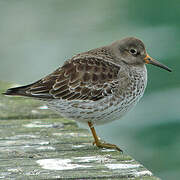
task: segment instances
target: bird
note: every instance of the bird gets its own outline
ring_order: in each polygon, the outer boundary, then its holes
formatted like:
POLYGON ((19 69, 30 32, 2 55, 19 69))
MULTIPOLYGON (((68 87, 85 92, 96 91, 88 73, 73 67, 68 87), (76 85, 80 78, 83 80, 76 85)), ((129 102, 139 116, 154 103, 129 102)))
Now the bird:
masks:
POLYGON ((24 96, 29 97, 43 101, 49 108, 58 112, 64 117, 75 120, 76 121, 88 125, 92 133, 94 140, 93 144, 100 148, 111 149, 122 151, 117 145, 104 142, 101 141, 96 132, 95 126, 111 122, 115 120, 118 120, 130 111, 137 103, 143 95, 147 84, 147 73, 146 64, 150 64, 164 69, 170 72, 172 71, 171 69, 149 56, 146 50, 144 43, 139 39, 135 37, 128 37, 115 41, 112 44, 90 50, 86 52, 80 53, 65 61, 63 65, 50 74, 31 84, 23 86, 7 89, 4 95, 24 96))

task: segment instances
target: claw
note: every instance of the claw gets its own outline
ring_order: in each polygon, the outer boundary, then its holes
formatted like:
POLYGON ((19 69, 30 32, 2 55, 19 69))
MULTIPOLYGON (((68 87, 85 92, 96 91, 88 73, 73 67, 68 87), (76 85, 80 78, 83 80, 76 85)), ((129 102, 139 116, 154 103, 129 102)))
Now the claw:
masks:
POLYGON ((99 140, 96 144, 96 142, 92 143, 97 145, 96 146, 100 148, 113 149, 117 150, 123 153, 123 152, 117 145, 113 144, 105 143, 101 143, 99 140))

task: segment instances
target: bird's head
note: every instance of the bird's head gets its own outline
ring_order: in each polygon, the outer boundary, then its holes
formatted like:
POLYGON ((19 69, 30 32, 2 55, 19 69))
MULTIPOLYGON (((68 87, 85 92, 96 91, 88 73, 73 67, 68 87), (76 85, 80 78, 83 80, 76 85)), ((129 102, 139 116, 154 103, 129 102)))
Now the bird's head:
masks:
POLYGON ((130 37, 120 40, 117 41, 112 44, 111 47, 117 59, 118 59, 129 65, 134 65, 134 66, 138 65, 140 66, 146 64, 151 64, 159 67, 171 72, 171 69, 170 69, 166 66, 162 64, 156 60, 152 58, 147 54, 146 49, 144 43, 140 40, 136 38, 132 37, 130 37))

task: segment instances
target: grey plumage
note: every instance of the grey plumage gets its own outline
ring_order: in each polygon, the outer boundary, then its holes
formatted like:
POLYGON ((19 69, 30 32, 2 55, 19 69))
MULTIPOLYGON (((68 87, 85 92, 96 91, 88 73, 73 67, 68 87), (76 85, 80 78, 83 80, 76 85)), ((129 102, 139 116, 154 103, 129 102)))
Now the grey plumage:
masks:
POLYGON ((9 95, 17 95, 31 97, 45 101, 50 108, 55 110, 65 117, 70 118, 83 123, 88 123, 92 131, 95 138, 95 142, 98 147, 114 148, 120 150, 117 146, 109 144, 101 144, 94 134, 95 130, 92 130, 92 125, 97 124, 95 125, 106 123, 120 118, 126 114, 132 107, 134 107, 139 100, 143 96, 147 82, 147 73, 145 64, 152 64, 165 69, 171 71, 168 67, 151 58, 147 53, 144 45, 142 41, 136 38, 130 37, 115 42, 109 45, 78 54, 65 62, 63 66, 59 68, 52 73, 36 82, 26 86, 8 89, 4 94, 9 95))

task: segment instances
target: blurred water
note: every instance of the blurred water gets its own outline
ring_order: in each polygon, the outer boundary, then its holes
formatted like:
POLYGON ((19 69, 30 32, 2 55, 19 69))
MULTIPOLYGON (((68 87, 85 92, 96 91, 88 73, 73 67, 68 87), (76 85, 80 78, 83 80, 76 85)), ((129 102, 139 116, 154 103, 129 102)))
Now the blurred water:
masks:
POLYGON ((24 84, 32 82, 46 75, 54 70, 68 58, 77 53, 108 44, 115 40, 120 39, 126 36, 135 36, 143 40, 147 47, 149 54, 173 69, 173 73, 169 73, 155 67, 148 66, 148 85, 145 96, 134 110, 121 120, 110 124, 98 127, 99 134, 105 139, 120 145, 120 147, 144 164, 148 168, 152 170, 154 174, 165 179, 179 179, 180 175, 180 161, 179 157, 180 147, 180 112, 179 89, 180 91, 179 79, 180 71, 178 71, 180 63, 180 53, 179 49, 180 45, 180 5, 179 0, 161 0, 157 1, 153 0, 149 1, 140 0, 134 1, 128 0, 124 1, 116 0, 78 0, 74 1, 56 0, 33 0, 29 1, 13 0, 0 0, 0 79, 15 82, 20 84, 24 84))

